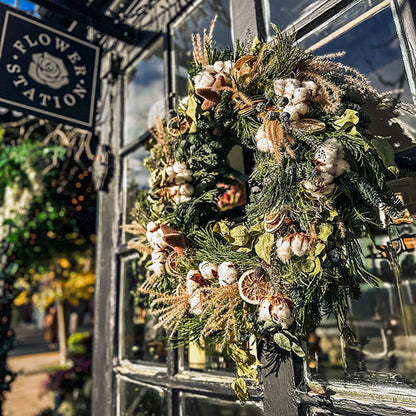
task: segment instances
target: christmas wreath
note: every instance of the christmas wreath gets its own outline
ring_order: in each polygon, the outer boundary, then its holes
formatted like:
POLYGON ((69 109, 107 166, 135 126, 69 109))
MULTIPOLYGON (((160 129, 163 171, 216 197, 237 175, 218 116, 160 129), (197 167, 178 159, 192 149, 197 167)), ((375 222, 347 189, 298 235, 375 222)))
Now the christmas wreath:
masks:
POLYGON ((159 315, 159 325, 171 331, 171 341, 173 346, 188 345, 209 336, 236 362, 237 376, 232 386, 243 403, 247 398, 247 383, 256 379, 258 360, 250 351, 248 338, 273 339, 281 354, 293 353, 305 357, 302 342, 319 324, 323 315, 331 313, 336 316, 340 332, 346 341, 355 342, 354 332, 348 321, 348 297, 357 298, 360 294, 360 281, 376 285, 379 280, 365 269, 357 240, 365 228, 380 227, 379 209, 383 209, 388 218, 400 217, 404 209, 402 203, 386 186, 386 180, 399 174, 388 139, 372 133, 371 119, 364 108, 383 114, 385 124, 394 117, 397 105, 373 89, 366 78, 354 69, 335 62, 340 54, 314 56, 300 48, 291 36, 278 32, 268 44, 260 41, 237 43, 236 49, 218 50, 212 42, 213 24, 209 32, 193 37, 194 52, 189 71, 189 95, 180 102, 173 117, 165 123, 160 119, 154 127, 148 146, 151 156, 144 162, 151 174, 150 190, 141 192, 133 212, 135 221, 125 228, 138 236, 128 245, 150 256, 146 281, 139 287, 139 291, 150 296, 154 313, 159 315), (248 180, 250 195, 243 214, 231 220, 223 210, 224 196, 226 205, 244 197, 240 184, 247 178, 230 166, 227 156, 234 145, 241 145, 254 156, 254 166, 248 180))

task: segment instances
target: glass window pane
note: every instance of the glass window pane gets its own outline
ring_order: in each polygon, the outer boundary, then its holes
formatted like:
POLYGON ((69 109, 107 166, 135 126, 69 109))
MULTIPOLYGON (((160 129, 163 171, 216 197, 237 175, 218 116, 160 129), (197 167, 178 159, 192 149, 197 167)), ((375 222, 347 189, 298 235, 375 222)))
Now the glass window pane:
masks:
POLYGON ((188 70, 189 64, 192 58, 192 49, 193 51, 191 36, 194 33, 201 33, 205 27, 209 29, 212 19, 218 15, 214 33, 214 40, 218 47, 224 47, 232 45, 230 16, 229 11, 229 0, 206 0, 176 25, 173 30, 174 76, 174 82, 176 94, 180 98, 186 96, 188 89, 188 70))
POLYGON ((234 402, 190 394, 181 394, 180 402, 181 404, 181 416, 188 416, 192 415, 205 416, 263 416, 263 411, 260 403, 247 403, 243 406, 238 402, 234 402))
POLYGON ((158 113, 163 116, 164 112, 164 72, 163 49, 163 40, 160 38, 144 57, 140 57, 136 63, 127 71, 125 78, 125 94, 124 145, 133 141, 148 130, 153 125, 154 119, 158 113))
MULTIPOLYGON (((291 25, 300 20, 309 14, 321 4, 325 2, 325 0, 300 0, 296 2, 292 2, 285 0, 269 0, 270 21, 278 27, 282 31, 289 29, 291 25)), ((273 36, 274 31, 271 29, 269 32, 270 36, 273 36)))
POLYGON ((121 416, 160 416, 168 414, 168 407, 166 397, 166 390, 164 389, 151 387, 143 384, 131 381, 123 377, 119 377, 118 382, 118 401, 119 411, 117 414, 121 416))
MULTIPOLYGON (((124 167, 124 174, 125 178, 124 183, 124 187, 125 191, 124 196, 124 213, 123 224, 129 224, 135 219, 131 217, 131 212, 134 207, 139 192, 145 189, 149 189, 150 174, 143 164, 144 161, 151 153, 143 146, 131 153, 123 159, 124 167)), ((133 237, 130 233, 124 233, 124 241, 125 241, 133 237)))
POLYGON ((138 293, 137 288, 145 279, 146 268, 142 260, 135 256, 122 259, 121 264, 120 313, 120 357, 134 362, 143 361, 156 364, 157 363, 165 364, 167 353, 166 351, 167 339, 164 329, 155 329, 157 318, 151 314, 148 300, 148 296, 138 293))
POLYGON ((413 102, 403 62, 400 45, 392 15, 388 2, 377 0, 362 1, 340 14, 320 28, 300 40, 300 45, 311 50, 315 54, 323 55, 329 53, 344 51, 345 55, 337 60, 360 71, 370 80, 373 87, 382 92, 389 91, 395 91, 394 95, 403 102, 413 102))
MULTIPOLYGON (((416 227, 406 224, 405 237, 399 238, 401 226, 391 226, 389 231, 376 236, 375 247, 368 237, 363 237, 360 242, 364 255, 367 269, 382 280, 379 288, 361 285, 362 294, 360 300, 351 300, 351 320, 358 338, 358 345, 343 345, 340 339, 335 317, 326 317, 319 328, 308 338, 309 354, 309 364, 311 371, 327 379, 344 378, 345 372, 349 375, 365 376, 371 372, 400 375, 404 381, 414 379, 416 373, 415 344, 416 306, 414 300, 416 278, 415 255, 412 245, 416 234, 416 227), (411 251, 405 250, 402 242, 406 237, 411 251)), ((355 3, 314 32, 301 39, 300 44, 318 55, 342 51, 347 53, 338 60, 357 69, 369 78, 375 88, 383 92, 389 91, 406 103, 412 100, 400 49, 400 44, 388 2, 367 0, 355 3)), ((407 207, 415 219, 416 211, 414 202, 416 198, 415 183, 401 182, 402 186, 392 185, 392 190, 402 193, 407 207)), ((400 116, 399 121, 407 134, 416 128, 415 119, 409 116, 400 116)), ((411 146, 411 141, 395 138, 392 142, 398 152, 411 146)))

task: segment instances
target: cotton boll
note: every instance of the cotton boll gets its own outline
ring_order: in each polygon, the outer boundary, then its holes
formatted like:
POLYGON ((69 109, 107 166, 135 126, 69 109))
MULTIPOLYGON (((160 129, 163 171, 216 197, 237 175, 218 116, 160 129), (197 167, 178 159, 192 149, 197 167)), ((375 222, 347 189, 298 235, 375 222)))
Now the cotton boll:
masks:
POLYGON ((298 80, 293 78, 290 78, 286 79, 286 87, 291 86, 289 87, 299 88, 301 86, 301 82, 298 80))
POLYGON ((165 250, 157 249, 153 251, 151 255, 153 263, 160 262, 165 262, 167 258, 167 253, 165 250))
POLYGON ((211 86, 215 83, 215 79, 213 75, 211 75, 209 71, 205 71, 198 73, 194 78, 195 89, 212 87, 211 86))
POLYGON ((296 111, 301 115, 305 115, 309 110, 309 106, 305 103, 298 103, 300 104, 296 104, 295 107, 296 111))
POLYGON ((286 261, 291 258, 293 254, 289 240, 285 238, 281 238, 277 241, 276 246, 276 251, 279 258, 283 263, 284 263, 288 262, 286 261))
POLYGON ((334 176, 336 177, 342 175, 344 172, 349 170, 349 164, 343 159, 336 159, 333 165, 334 176))
POLYGON ((189 182, 192 180, 192 172, 193 174, 192 170, 188 169, 189 168, 185 168, 182 170, 182 174, 187 176, 191 177, 191 180, 189 182))
POLYGON ((326 172, 322 172, 324 173, 320 173, 315 179, 315 182, 317 187, 323 187, 332 183, 334 178, 333 175, 330 174, 326 172))
POLYGON ((234 263, 230 262, 224 262, 219 265, 218 272, 218 276, 220 285, 223 286, 230 285, 234 283, 238 280, 239 276, 238 272, 237 267, 234 263))
POLYGON ((300 87, 295 89, 293 95, 293 99, 292 103, 294 104, 298 104, 302 103, 307 100, 308 94, 308 90, 305 88, 300 87))
POLYGON ((300 117, 298 112, 295 106, 291 105, 287 106, 283 109, 283 112, 285 112, 289 114, 290 118, 291 121, 295 121, 299 119, 300 117))
POLYGON ((180 203, 188 202, 193 198, 190 196, 180 195, 175 202, 180 203))
POLYGON ((197 288, 192 294, 189 299, 190 311, 192 314, 197 315, 201 315, 203 311, 203 305, 205 296, 203 291, 201 288, 197 288))
POLYGON ((181 173, 179 173, 175 176, 174 181, 176 185, 181 185, 187 183, 186 176, 181 173))
POLYGON ((172 166, 168 166, 166 169, 166 172, 169 182, 173 182, 175 178, 175 171, 174 171, 172 166))
POLYGON ((317 89, 317 85, 312 81, 303 81, 301 85, 303 85, 301 86, 309 91, 310 91, 311 96, 314 97, 316 96, 317 89))
POLYGON ((204 278, 205 279, 210 280, 218 278, 218 265, 213 263, 210 263, 206 261, 203 261, 203 262, 199 264, 199 269, 201 274, 204 278))
POLYGON ((192 185, 188 184, 185 184, 180 186, 179 194, 183 196, 190 197, 193 195, 194 191, 194 189, 192 185))
POLYGON ((281 325, 283 329, 287 329, 291 326, 294 321, 294 315, 292 311, 286 302, 282 302, 278 305, 271 305, 270 310, 270 314, 273 321, 281 325))
POLYGON ((164 263, 161 263, 157 262, 152 264, 151 268, 156 275, 160 277, 161 276, 166 272, 165 266, 164 263))
POLYGON ((293 252, 295 255, 300 257, 304 255, 305 255, 309 248, 309 244, 308 240, 306 236, 301 234, 296 234, 293 238, 291 242, 291 248, 293 252))
POLYGON ((191 294, 197 289, 203 285, 203 278, 201 274, 196 270, 190 270, 187 275, 186 281, 186 285, 188 293, 191 294))
POLYGON ((290 101, 291 102, 293 98, 294 93, 297 87, 295 85, 291 84, 286 84, 283 97, 284 96, 287 97, 290 101))
POLYGON ((187 169, 185 164, 179 162, 175 162, 173 166, 173 171, 174 169, 175 174, 181 173, 186 169, 187 169))
POLYGON ((283 96, 285 91, 285 87, 286 81, 285 79, 275 79, 273 83, 274 91, 277 96, 283 96))
POLYGON ((224 66, 223 70, 224 72, 229 74, 229 72, 230 74, 233 67, 233 62, 232 64, 231 60, 226 60, 228 61, 224 61, 224 66))
POLYGON ((271 141, 266 138, 265 138, 258 140, 256 145, 259 150, 263 152, 271 152, 273 151, 273 147, 271 141))
POLYGON ((255 140, 258 141, 264 138, 266 138, 266 133, 265 133, 263 125, 261 125, 257 131, 255 136, 255 140))
POLYGON ((262 321, 271 320, 270 309, 271 304, 270 303, 267 299, 263 299, 260 303, 260 306, 258 312, 258 321, 262 321))

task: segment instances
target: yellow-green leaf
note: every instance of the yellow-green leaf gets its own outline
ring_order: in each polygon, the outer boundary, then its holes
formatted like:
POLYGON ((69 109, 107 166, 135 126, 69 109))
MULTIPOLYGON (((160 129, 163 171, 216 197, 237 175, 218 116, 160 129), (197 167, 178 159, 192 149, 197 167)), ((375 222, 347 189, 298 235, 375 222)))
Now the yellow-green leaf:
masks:
POLYGON ((337 215, 338 217, 338 212, 334 209, 331 209, 329 212, 329 221, 333 221, 333 220, 337 215))
POLYGON ((291 349, 292 347, 292 351, 298 356, 302 358, 305 357, 305 353, 300 345, 293 343, 291 349))
POLYGON ((282 333, 275 333, 273 337, 276 344, 282 349, 287 351, 291 351, 291 343, 288 337, 286 336, 282 333))
POLYGON ((245 380, 241 378, 235 378, 232 383, 232 387, 236 394, 241 404, 245 404, 249 397, 248 395, 247 384, 245 380))
POLYGON ((389 170, 397 177, 399 173, 399 169, 396 163, 394 158, 395 156, 394 151, 387 138, 381 138, 377 137, 372 139, 371 142, 376 150, 385 167, 389 170))
POLYGON ((265 233, 259 237, 255 245, 255 250, 256 254, 268 264, 270 264, 270 260, 271 252, 274 240, 274 235, 266 232, 267 233, 265 233))
POLYGON ((317 257, 325 248, 325 244, 323 243, 318 243, 315 247, 314 255, 315 254, 317 257))
POLYGON ((354 131, 349 131, 349 133, 353 135, 357 135, 359 133, 357 132, 354 126, 359 122, 358 112, 350 109, 346 109, 343 115, 339 117, 335 120, 333 124, 335 129, 340 130, 340 129, 345 130, 354 128, 354 131))
POLYGON ((249 238, 248 233, 248 231, 246 227, 242 225, 240 225, 231 229, 229 233, 232 239, 231 242, 234 245, 239 246, 243 246, 247 244, 249 238))
POLYGON ((316 275, 320 272, 321 268, 321 263, 319 258, 317 256, 315 259, 315 265, 314 270, 309 274, 312 276, 316 275))
POLYGON ((261 221, 257 223, 250 227, 249 232, 251 234, 263 233, 264 231, 264 225, 262 221, 261 221))
POLYGON ((322 223, 324 224, 319 225, 319 231, 318 236, 322 241, 326 242, 328 238, 332 233, 333 231, 333 227, 331 224, 327 223, 322 223))
POLYGON ((213 231, 220 234, 229 242, 233 241, 230 235, 230 230, 228 226, 224 221, 220 221, 220 222, 215 223, 213 227, 213 231))
POLYGON ((307 273, 311 273, 314 270, 315 266, 315 262, 313 258, 307 258, 302 264, 301 268, 303 272, 307 273))
POLYGON ((192 124, 189 133, 195 133, 197 130, 196 122, 197 122, 196 118, 197 102, 195 96, 191 95, 188 98, 187 103, 187 107, 185 113, 188 116, 192 119, 192 124))

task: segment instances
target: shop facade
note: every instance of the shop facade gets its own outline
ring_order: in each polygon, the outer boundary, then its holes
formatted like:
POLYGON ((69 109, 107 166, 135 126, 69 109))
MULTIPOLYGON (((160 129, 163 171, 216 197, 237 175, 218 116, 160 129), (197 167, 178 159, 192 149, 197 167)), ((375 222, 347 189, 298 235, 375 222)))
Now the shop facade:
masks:
MULTIPOLYGON (((352 304, 353 319, 361 341, 354 350, 344 345, 337 335, 336 324, 329 317, 308 340, 309 353, 308 362, 295 359, 281 363, 278 372, 271 358, 259 351, 263 364, 260 383, 250 389, 250 402, 241 408, 231 387, 234 369, 215 346, 207 343, 204 349, 195 346, 174 350, 166 348, 166 333, 155 329, 155 318, 150 314, 148 301, 134 290, 145 274, 139 255, 127 247, 127 241, 132 237, 120 227, 131 220, 130 214, 138 190, 147 187, 149 176, 142 163, 148 153, 145 146, 149 136, 148 128, 157 113, 167 115, 187 92, 187 68, 192 55, 191 35, 209 27, 214 16, 218 16, 214 36, 218 46, 224 47, 249 34, 265 39, 272 37, 271 21, 282 30, 294 31, 301 46, 317 54, 345 51, 340 61, 363 72, 379 91, 388 91, 405 103, 416 103, 416 5, 410 0, 358 0, 300 1, 295 4, 276 0, 163 1, 114 2, 110 8, 112 14, 137 31, 137 42, 133 46, 110 38, 102 40, 103 53, 101 66, 100 147, 95 169, 99 190, 97 249, 97 278, 95 299, 93 416, 173 415, 322 415, 399 415, 416 414, 416 390, 410 385, 416 374, 416 332, 415 307, 416 287, 415 226, 397 229, 397 235, 378 235, 374 247, 364 236, 361 242, 366 265, 384 281, 379 289, 362 286, 362 299, 352 304)), ((414 169, 416 164, 416 120, 405 112, 396 120, 408 137, 396 135, 393 125, 391 134, 398 164, 405 169, 414 169)), ((403 177, 390 185, 401 195, 411 215, 416 215, 416 181, 403 177)), ((249 165, 241 153, 240 164, 248 170, 249 165)))

